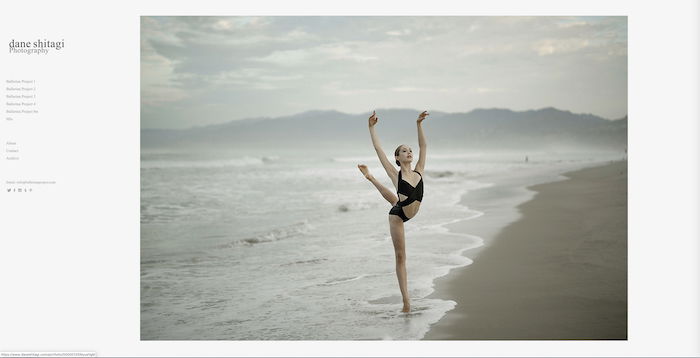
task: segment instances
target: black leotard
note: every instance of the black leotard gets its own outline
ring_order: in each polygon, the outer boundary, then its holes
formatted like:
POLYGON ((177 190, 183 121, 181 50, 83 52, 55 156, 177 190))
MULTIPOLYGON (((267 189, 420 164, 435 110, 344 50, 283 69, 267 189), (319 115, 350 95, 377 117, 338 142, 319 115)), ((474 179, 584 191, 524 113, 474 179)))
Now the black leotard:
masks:
POLYGON ((398 216, 405 222, 410 219, 405 214, 402 208, 416 201, 421 202, 423 195, 423 182, 421 173, 414 171, 419 174, 421 178, 414 188, 408 182, 402 179, 401 172, 399 169, 398 178, 398 184, 397 195, 402 194, 407 197, 405 200, 397 202, 397 204, 391 208, 389 214, 398 216))

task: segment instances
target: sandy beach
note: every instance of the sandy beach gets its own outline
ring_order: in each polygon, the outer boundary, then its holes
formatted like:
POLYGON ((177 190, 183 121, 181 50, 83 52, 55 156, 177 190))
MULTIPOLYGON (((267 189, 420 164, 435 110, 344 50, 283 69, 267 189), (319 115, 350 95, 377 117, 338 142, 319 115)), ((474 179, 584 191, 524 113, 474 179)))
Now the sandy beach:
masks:
MULTIPOLYGON (((522 217, 499 232, 495 237, 476 253, 464 253, 475 261, 471 265, 455 270, 437 281, 436 290, 430 297, 454 300, 458 306, 432 327, 424 339, 435 340, 556 340, 627 339, 627 162, 617 162, 564 174, 571 179, 529 187, 537 193, 534 198, 519 206, 522 217)), ((469 223, 465 222, 461 229, 470 232, 469 223)))

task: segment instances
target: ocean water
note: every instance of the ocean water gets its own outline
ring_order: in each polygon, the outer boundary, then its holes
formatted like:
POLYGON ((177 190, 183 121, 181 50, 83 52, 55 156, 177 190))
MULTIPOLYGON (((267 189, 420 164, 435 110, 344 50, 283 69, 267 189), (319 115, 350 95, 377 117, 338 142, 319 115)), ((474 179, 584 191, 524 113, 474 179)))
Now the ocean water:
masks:
POLYGON ((559 173, 611 159, 614 155, 582 153, 564 155, 541 153, 525 164, 523 155, 506 153, 431 152, 424 177, 425 193, 418 215, 405 224, 409 292, 412 299, 412 313, 399 313, 402 306, 395 270, 394 253, 388 227, 389 204, 360 173, 355 164, 364 163, 385 186, 395 190, 374 155, 257 156, 229 153, 201 153, 169 151, 141 152, 141 338, 145 340, 340 340, 421 339, 432 325, 456 305, 453 301, 426 298, 433 290, 433 281, 454 268, 469 265, 472 261, 461 254, 483 244, 478 236, 448 231, 445 225, 482 216, 477 203, 461 203, 461 198, 471 190, 488 190, 499 178, 517 175, 532 177, 535 183, 554 179, 559 173))

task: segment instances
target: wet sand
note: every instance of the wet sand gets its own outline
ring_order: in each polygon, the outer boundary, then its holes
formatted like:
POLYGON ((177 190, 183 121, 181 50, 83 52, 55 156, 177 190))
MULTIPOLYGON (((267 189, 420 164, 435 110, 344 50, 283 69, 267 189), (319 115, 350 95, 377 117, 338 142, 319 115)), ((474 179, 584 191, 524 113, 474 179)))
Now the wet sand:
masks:
MULTIPOLYGON (((475 256, 471 265, 455 270, 445 277, 437 281, 436 290, 430 297, 454 300, 458 306, 432 327, 424 339, 435 340, 562 340, 627 339, 627 163, 623 161, 564 174, 572 179, 529 187, 537 193, 533 199, 519 206, 522 217, 502 230, 491 243, 475 256)), ((463 230, 470 232, 467 224, 463 230)))

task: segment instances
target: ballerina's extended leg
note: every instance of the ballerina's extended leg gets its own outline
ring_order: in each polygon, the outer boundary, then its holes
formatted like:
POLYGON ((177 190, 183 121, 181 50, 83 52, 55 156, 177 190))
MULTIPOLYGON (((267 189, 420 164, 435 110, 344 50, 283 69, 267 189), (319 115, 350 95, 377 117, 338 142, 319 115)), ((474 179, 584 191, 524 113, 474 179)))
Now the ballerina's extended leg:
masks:
POLYGON ((395 205, 398 201, 397 196, 390 190, 379 182, 374 177, 369 171, 366 165, 361 164, 357 166, 365 177, 367 179, 376 187, 381 194, 391 205, 395 205))

